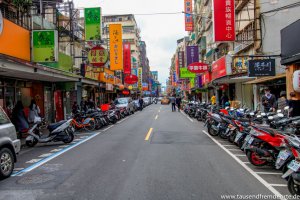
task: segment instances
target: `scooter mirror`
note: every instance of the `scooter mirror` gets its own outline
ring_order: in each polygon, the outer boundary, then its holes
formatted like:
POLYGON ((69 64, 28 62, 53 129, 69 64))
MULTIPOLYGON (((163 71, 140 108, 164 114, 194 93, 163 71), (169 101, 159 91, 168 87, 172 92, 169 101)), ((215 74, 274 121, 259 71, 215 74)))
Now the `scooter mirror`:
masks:
POLYGON ((283 117, 285 116, 281 113, 277 114, 278 117, 283 117))

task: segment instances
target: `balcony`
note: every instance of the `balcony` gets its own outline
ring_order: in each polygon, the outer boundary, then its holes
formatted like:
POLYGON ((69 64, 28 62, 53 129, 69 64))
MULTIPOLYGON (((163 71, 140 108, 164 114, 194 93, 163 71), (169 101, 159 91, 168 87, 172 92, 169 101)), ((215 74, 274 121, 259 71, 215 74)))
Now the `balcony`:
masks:
POLYGON ((249 0, 236 0, 236 4, 235 13, 238 14, 245 6, 246 5, 251 1, 249 0))

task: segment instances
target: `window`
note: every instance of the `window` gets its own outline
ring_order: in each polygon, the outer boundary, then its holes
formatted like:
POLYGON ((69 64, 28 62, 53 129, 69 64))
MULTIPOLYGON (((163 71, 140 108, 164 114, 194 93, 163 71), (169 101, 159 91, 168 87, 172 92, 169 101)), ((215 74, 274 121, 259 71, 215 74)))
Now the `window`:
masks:
POLYGON ((0 126, 2 124, 6 124, 10 123, 10 121, 8 117, 5 113, 3 109, 2 108, 1 106, 0 109, 0 126))

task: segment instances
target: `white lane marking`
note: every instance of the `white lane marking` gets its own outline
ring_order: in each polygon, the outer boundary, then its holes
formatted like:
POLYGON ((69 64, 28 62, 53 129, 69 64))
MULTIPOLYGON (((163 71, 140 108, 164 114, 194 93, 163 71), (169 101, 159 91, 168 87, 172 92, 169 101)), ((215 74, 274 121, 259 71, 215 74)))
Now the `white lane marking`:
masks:
POLYGON ((155 120, 159 119, 158 118, 158 115, 156 115, 155 120))
POLYGON ((33 159, 26 162, 27 163, 31 163, 29 164, 35 163, 43 159, 33 159))
POLYGON ((95 137, 101 133, 102 132, 98 132, 83 140, 82 140, 79 142, 66 148, 61 151, 54 154, 49 157, 42 159, 38 159, 41 161, 37 163, 36 163, 31 166, 20 171, 15 174, 12 174, 12 176, 21 176, 35 169, 48 162, 64 153, 72 149, 89 140, 95 137))
POLYGON ((63 149, 54 149, 49 152, 58 152, 62 150, 63 149))
POLYGON ((110 126, 105 129, 102 130, 105 131, 106 131, 114 126, 115 125, 112 125, 110 126))
POLYGON ((43 154, 37 157, 44 158, 52 155, 52 153, 47 153, 43 154))
POLYGON ((239 151, 240 153, 241 149, 229 149, 227 150, 234 151, 239 151))
POLYGON ((70 146, 68 145, 62 145, 58 147, 63 148, 70 146))
MULTIPOLYGON (((223 145, 222 146, 226 147, 229 146, 227 147, 233 146, 237 146, 235 145, 223 145)), ((218 143, 219 143, 219 142, 218 141, 218 143)))
POLYGON ((127 117, 121 120, 122 121, 116 122, 119 124, 128 119, 130 117, 127 117))
POLYGON ((287 187, 287 184, 270 184, 271 186, 276 187, 287 187))
POLYGON ((238 157, 243 157, 247 155, 244 154, 232 154, 238 157))
POLYGON ((158 110, 159 113, 162 111, 158 110))
POLYGON ((250 164, 250 162, 242 162, 245 164, 250 164))
POLYGON ((89 136, 82 136, 79 138, 84 139, 82 138, 87 138, 89 136))
POLYGON ((78 139, 74 139, 73 142, 80 141, 81 139, 79 137, 78 139))
POLYGON ((14 168, 14 171, 19 171, 25 169, 23 168, 14 168))
POLYGON ((203 129, 203 133, 204 133, 212 140, 221 148, 237 162, 246 170, 251 174, 261 183, 273 193, 274 195, 282 197, 279 199, 283 200, 287 200, 282 196, 282 194, 275 189, 272 185, 267 182, 261 177, 257 174, 250 168, 238 158, 223 146, 215 139, 211 136, 205 131, 203 129))
POLYGON ((254 173, 265 175, 282 175, 282 173, 276 172, 256 172, 254 173))
POLYGON ((183 112, 181 110, 180 113, 187 117, 192 123, 193 121, 193 120, 183 112))

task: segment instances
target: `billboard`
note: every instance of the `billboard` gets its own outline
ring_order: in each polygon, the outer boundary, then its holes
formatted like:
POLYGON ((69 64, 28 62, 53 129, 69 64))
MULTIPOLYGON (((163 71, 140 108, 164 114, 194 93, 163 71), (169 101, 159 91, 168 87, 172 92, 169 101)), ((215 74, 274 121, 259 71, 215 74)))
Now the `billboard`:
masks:
POLYGON ((267 76, 274 76, 276 75, 275 68, 275 59, 264 59, 260 60, 249 60, 248 65, 249 65, 248 70, 248 76, 250 77, 267 76))
POLYGON ((110 24, 109 26, 110 44, 110 69, 113 70, 123 70, 123 55, 122 36, 122 25, 120 24, 110 24))
POLYGON ((123 60, 124 70, 124 74, 131 74, 131 47, 130 43, 124 43, 123 46, 123 60))
POLYGON ((56 30, 33 30, 32 33, 32 61, 35 62, 57 62, 58 60, 58 35, 56 30))
POLYGON ((223 57, 213 63, 212 66, 211 79, 213 80, 227 75, 226 66, 226 58, 224 55, 223 57))
POLYGON ((185 30, 188 31, 192 31, 194 30, 193 23, 193 18, 192 13, 193 11, 192 2, 194 1, 190 0, 184 0, 184 4, 185 20, 185 30), (189 14, 190 12, 191 14, 189 14))
POLYGON ((138 70, 138 88, 141 92, 142 90, 142 67, 139 67, 138 70))
POLYGON ((99 7, 95 7, 97 8, 86 8, 84 9, 85 27, 85 40, 88 41, 94 41, 101 40, 101 8, 99 7))
POLYGON ((195 62, 199 62, 199 51, 198 46, 187 46, 186 49, 186 56, 187 66, 195 62))
POLYGON ((181 68, 180 71, 180 78, 195 78, 196 76, 196 74, 189 71, 188 70, 187 68, 181 68))
POLYGON ((213 3, 213 19, 214 37, 214 41, 235 41, 235 1, 233 0, 214 0, 213 3))

